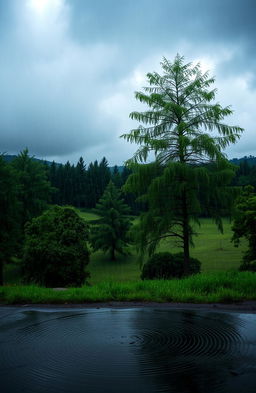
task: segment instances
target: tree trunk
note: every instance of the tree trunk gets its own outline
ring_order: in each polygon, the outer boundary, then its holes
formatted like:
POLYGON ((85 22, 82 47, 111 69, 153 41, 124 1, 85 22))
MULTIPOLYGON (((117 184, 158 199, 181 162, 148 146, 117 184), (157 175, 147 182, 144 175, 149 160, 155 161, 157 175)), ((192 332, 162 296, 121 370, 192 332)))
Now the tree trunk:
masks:
POLYGON ((189 251, 189 219, 187 205, 187 198, 186 191, 184 191, 182 199, 182 206, 183 226, 183 241, 184 265, 184 274, 186 277, 189 273, 189 260, 190 256, 189 251))
POLYGON ((116 260, 115 251, 115 249, 112 245, 111 252, 111 260, 114 261, 116 260))

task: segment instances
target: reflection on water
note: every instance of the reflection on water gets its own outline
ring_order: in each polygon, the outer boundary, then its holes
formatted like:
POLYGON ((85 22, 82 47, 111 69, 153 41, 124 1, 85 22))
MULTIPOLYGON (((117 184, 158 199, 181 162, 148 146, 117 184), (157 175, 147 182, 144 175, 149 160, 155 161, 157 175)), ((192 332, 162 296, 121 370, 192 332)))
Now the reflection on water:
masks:
POLYGON ((145 308, 140 309, 119 309, 47 311, 38 309, 27 311, 20 309, 16 312, 4 313, 0 321, 1 336, 0 341, 1 354, 0 364, 1 392, 75 392, 139 392, 143 393, 158 392, 193 393, 237 392, 256 393, 256 315, 191 311, 145 308))

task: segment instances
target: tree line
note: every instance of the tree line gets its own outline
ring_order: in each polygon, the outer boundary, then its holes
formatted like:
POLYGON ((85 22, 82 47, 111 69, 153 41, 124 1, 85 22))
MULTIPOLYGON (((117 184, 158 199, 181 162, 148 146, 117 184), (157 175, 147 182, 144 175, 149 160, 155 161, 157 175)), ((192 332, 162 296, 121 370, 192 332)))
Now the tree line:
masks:
MULTIPOLYGON (((88 168, 85 163, 83 157, 80 157, 76 165, 71 165, 69 161, 63 165, 52 162, 50 166, 47 167, 47 175, 51 185, 55 188, 52 198, 52 203, 60 205, 71 205, 80 208, 94 208, 102 195, 106 187, 111 180, 117 188, 121 188, 125 183, 131 171, 127 167, 123 167, 121 172, 116 165, 112 170, 109 167, 107 159, 104 157, 100 162, 96 161, 89 163, 88 168)), ((126 201, 130 206, 132 210, 137 209, 134 199, 131 195, 126 197, 126 201)))

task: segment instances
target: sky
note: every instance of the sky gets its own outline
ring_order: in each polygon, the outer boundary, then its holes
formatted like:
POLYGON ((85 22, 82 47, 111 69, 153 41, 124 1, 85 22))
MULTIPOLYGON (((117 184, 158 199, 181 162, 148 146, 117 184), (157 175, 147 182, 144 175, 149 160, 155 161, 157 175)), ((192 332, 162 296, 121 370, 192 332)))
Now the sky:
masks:
POLYGON ((64 163, 68 160, 75 164, 82 155, 86 163, 106 157, 110 165, 121 165, 136 152, 137 146, 120 139, 120 135, 139 125, 128 117, 131 111, 142 109, 141 104, 135 100, 134 93, 147 85, 145 73, 155 71, 161 73, 161 63, 163 56, 172 61, 177 53, 185 57, 185 62, 200 62, 203 71, 209 70, 211 76, 215 76, 218 93, 216 99, 223 106, 230 105, 234 113, 225 122, 231 125, 237 125, 245 129, 240 141, 226 150, 228 158, 256 155, 256 0, 65 0, 0 0, 0 153, 16 154, 27 147, 32 156, 64 163))

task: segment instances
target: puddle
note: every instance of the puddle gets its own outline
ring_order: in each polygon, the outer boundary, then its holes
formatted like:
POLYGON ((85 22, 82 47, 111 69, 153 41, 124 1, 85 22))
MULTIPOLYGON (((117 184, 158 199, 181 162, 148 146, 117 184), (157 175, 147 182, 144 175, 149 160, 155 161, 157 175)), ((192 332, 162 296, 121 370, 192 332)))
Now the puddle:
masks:
POLYGON ((27 311, 19 307, 8 313, 6 309, 0 315, 0 373, 2 393, 31 392, 63 392, 103 392, 120 393, 133 392, 148 393, 155 392, 194 393, 237 392, 256 393, 256 315, 204 311, 160 309, 147 307, 132 309, 49 309, 31 308, 27 311))

